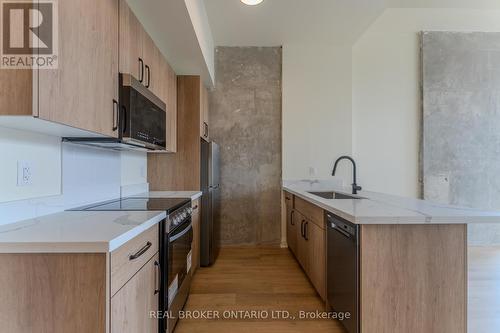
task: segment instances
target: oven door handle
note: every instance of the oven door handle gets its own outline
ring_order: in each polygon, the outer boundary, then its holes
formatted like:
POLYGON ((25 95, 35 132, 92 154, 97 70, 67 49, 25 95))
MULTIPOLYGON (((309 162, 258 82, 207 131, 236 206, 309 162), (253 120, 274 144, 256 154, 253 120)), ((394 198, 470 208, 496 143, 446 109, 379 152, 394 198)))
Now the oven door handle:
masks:
POLYGON ((156 272, 155 277, 155 286, 154 295, 157 295, 160 291, 159 281, 161 280, 161 270, 159 262, 155 260, 154 263, 155 268, 156 272))
POLYGON ((171 243, 175 241, 183 236, 189 232, 192 228, 192 224, 190 224, 189 227, 188 227, 178 234, 175 235, 169 238, 169 242, 171 243))

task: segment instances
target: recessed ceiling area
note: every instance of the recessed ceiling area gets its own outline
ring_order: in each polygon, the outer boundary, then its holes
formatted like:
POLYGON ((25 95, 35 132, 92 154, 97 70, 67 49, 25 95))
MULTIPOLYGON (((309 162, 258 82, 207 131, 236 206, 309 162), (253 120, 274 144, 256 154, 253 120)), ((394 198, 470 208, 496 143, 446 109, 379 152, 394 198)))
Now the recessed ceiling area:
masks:
POLYGON ((385 9, 385 0, 343 0, 339 1, 325 0, 266 0, 256 6, 248 6, 237 0, 205 0, 205 5, 216 46, 274 46, 297 42, 326 43, 349 43, 357 37, 385 9))
POLYGON ((386 8, 466 8, 489 9, 500 8, 500 1, 496 0, 265 0, 257 6, 249 6, 244 4, 239 0, 204 0, 214 40, 216 46, 273 46, 296 43, 307 44, 319 43, 332 44, 353 44, 357 39, 386 8))

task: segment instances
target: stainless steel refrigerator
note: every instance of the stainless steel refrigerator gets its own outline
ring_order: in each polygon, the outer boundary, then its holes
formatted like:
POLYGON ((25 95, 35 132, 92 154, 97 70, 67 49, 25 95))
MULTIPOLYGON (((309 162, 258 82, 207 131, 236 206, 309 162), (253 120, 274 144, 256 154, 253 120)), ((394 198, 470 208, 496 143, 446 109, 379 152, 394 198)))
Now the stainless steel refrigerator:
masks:
POLYGON ((201 223, 200 261, 201 266, 210 266, 216 261, 220 247, 220 163, 219 146, 213 142, 207 142, 202 139, 201 142, 201 189, 203 194, 202 199, 201 223))

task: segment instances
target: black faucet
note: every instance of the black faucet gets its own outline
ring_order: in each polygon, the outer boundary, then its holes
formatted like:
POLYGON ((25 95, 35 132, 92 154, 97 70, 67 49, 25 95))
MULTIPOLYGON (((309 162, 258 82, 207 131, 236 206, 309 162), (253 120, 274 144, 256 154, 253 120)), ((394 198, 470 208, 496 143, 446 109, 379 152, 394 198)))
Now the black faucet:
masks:
POLYGON ((357 190, 358 191, 362 190, 362 187, 357 185, 356 180, 356 164, 354 160, 354 159, 349 156, 340 156, 336 161, 332 172, 332 176, 335 176, 337 167, 338 164, 341 160, 346 159, 352 162, 353 166, 353 177, 352 190, 352 194, 357 194, 357 190))

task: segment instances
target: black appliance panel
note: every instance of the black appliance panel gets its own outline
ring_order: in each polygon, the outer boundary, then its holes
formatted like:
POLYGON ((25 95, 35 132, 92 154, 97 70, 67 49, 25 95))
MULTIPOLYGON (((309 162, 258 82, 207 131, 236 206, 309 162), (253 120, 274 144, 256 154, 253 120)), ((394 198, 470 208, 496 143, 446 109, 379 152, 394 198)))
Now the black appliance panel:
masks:
POLYGON ((329 304, 335 312, 350 313, 350 318, 341 320, 341 324, 345 327, 348 333, 359 333, 359 232, 359 227, 332 214, 326 213, 327 225, 327 277, 328 281, 327 286, 327 296, 329 304))

